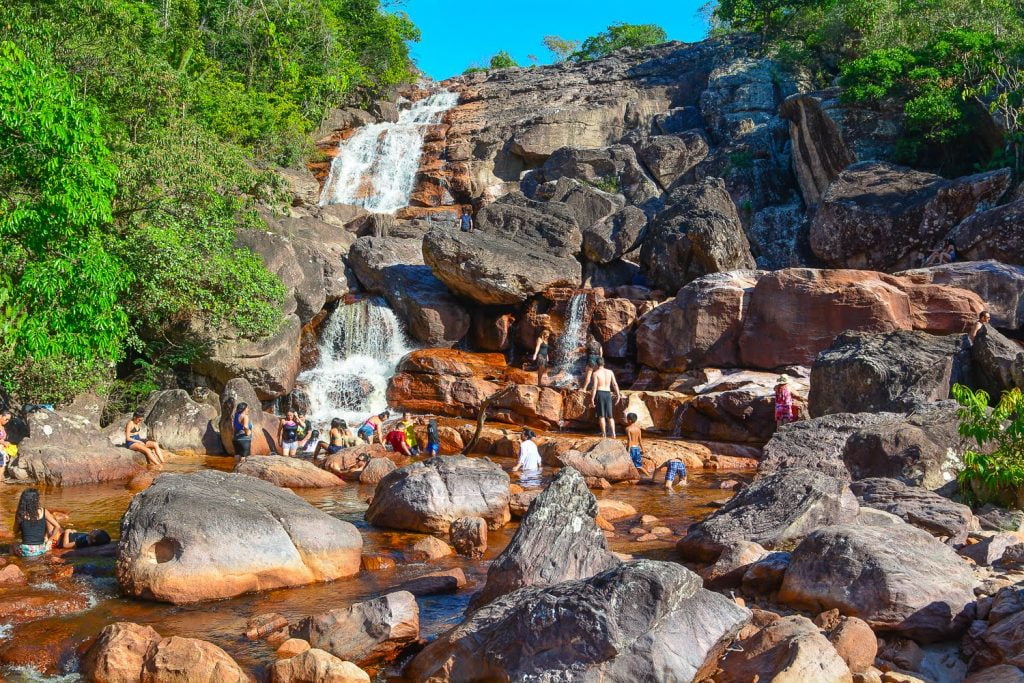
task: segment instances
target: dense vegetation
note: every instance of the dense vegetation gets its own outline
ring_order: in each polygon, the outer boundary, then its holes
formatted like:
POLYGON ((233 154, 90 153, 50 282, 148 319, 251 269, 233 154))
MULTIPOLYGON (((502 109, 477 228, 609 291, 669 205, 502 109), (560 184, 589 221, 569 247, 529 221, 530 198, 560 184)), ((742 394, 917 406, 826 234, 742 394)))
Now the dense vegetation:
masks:
POLYGON ((990 408, 990 398, 986 392, 980 390, 976 392, 961 385, 955 385, 952 393, 961 406, 959 433, 973 441, 975 446, 967 449, 964 454, 964 466, 958 477, 961 489, 968 498, 980 502, 996 502, 1007 507, 1019 507, 1024 499, 1024 394, 1019 387, 1003 393, 996 405, 990 408))
POLYGON ((0 382, 21 401, 55 402, 85 388, 109 382, 118 363, 142 381, 203 351, 202 342, 222 334, 258 336, 274 330, 284 287, 251 252, 235 247, 235 229, 260 225, 257 203, 272 204, 280 192, 269 165, 298 163, 308 154, 309 132, 318 126, 326 110, 345 101, 364 101, 414 75, 405 43, 419 36, 407 17, 382 12, 376 0, 8 0, 0 8, 0 194, 0 382))
POLYGON ((823 86, 839 80, 847 101, 873 103, 890 100, 903 107, 906 135, 894 160, 951 174, 998 166, 1011 166, 1018 175, 1024 170, 1024 87, 1024 6, 1015 0, 995 0, 978 3, 967 0, 722 0, 713 8, 714 33, 753 32, 759 35, 765 49, 794 65, 808 69, 823 86))

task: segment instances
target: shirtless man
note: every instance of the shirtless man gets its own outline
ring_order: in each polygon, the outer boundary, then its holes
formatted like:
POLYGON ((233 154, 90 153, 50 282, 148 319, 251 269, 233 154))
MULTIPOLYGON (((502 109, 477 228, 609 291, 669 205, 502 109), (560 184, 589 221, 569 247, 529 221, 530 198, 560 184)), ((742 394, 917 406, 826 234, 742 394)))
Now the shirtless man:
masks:
POLYGON ((605 360, 601 357, 597 362, 597 366, 592 377, 593 388, 591 396, 591 406, 596 408, 596 412, 603 436, 607 438, 615 438, 615 434, 613 394, 616 401, 620 398, 620 391, 614 373, 605 367, 605 360))

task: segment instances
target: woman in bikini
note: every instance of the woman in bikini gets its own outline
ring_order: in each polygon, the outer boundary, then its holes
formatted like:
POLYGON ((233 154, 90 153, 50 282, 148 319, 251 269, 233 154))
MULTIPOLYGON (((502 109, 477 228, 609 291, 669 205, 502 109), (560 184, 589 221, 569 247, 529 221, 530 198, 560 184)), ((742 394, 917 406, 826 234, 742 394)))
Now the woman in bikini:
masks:
POLYGON ((346 448, 354 447, 356 444, 356 439, 351 434, 348 428, 346 421, 339 418, 332 419, 328 442, 320 441, 313 453, 314 461, 319 459, 321 450, 326 450, 326 455, 332 455, 346 448))
POLYGON ((544 386, 544 375, 549 366, 550 358, 550 346, 549 342, 551 334, 550 330, 544 328, 538 337, 532 359, 536 362, 537 376, 537 382, 538 386, 544 386))
POLYGON ((145 456, 149 464, 157 468, 161 468, 165 462, 165 455, 158 442, 146 439, 142 434, 143 421, 144 415, 141 411, 135 411, 132 417, 126 424, 124 432, 125 438, 124 446, 130 450, 141 453, 145 456))

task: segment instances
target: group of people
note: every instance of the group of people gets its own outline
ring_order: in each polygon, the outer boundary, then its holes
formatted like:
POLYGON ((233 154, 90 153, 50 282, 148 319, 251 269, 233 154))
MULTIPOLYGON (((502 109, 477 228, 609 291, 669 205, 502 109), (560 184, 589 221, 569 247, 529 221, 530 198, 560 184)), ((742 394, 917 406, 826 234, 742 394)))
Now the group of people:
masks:
POLYGON ((54 514, 43 507, 39 491, 34 488, 28 488, 21 493, 15 514, 14 527, 20 541, 14 548, 15 554, 25 558, 42 556, 54 548, 77 549, 108 544, 111 540, 110 534, 101 528, 88 532, 82 532, 69 528, 62 528, 54 514))

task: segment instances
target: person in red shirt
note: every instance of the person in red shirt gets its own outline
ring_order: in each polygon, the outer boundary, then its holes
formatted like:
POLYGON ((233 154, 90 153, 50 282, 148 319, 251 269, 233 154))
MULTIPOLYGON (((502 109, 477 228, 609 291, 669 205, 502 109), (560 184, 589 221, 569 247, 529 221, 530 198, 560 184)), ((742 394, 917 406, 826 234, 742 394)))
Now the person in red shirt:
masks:
POLYGON ((400 423, 396 423, 396 425, 392 430, 388 432, 385 438, 386 443, 397 453, 401 453, 407 457, 412 457, 412 453, 406 438, 406 434, 404 430, 400 428, 400 423))

